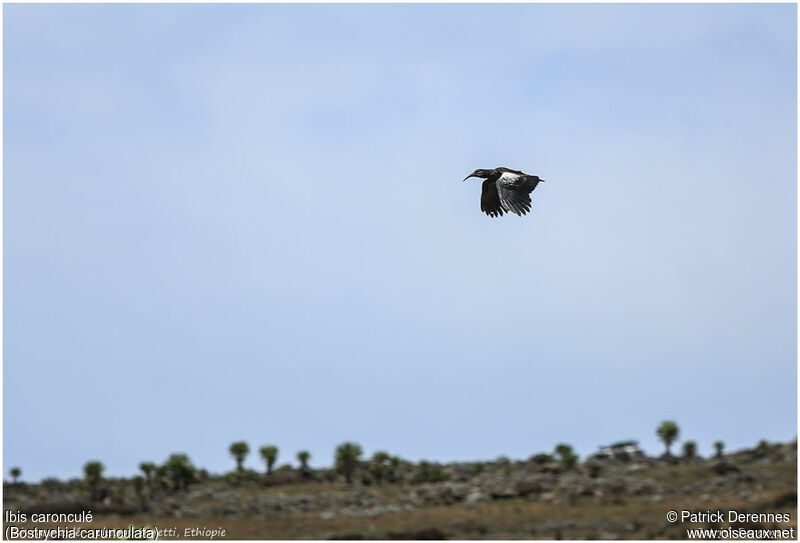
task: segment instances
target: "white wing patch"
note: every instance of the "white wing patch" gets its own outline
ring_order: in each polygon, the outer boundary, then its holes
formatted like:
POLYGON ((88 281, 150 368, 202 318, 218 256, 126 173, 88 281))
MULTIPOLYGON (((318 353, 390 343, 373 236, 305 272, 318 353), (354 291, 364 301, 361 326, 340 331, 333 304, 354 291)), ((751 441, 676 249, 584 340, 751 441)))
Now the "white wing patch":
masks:
POLYGON ((508 172, 504 172, 498 180, 498 183, 511 185, 516 184, 522 176, 521 175, 508 172))

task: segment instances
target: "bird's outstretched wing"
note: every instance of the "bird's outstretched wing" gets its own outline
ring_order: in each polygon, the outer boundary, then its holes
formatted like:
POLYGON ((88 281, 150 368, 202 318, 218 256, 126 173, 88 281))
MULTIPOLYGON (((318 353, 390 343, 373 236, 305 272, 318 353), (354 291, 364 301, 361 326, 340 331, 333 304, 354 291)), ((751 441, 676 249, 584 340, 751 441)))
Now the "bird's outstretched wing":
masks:
POLYGON ((515 172, 504 172, 498 179, 496 183, 499 200, 502 207, 506 212, 515 213, 520 216, 524 215, 530 211, 531 207, 531 199, 529 195, 536 187, 541 180, 537 177, 515 172))
POLYGON ((505 213, 499 197, 496 179, 490 178, 482 182, 481 207, 481 211, 492 217, 502 216, 505 213))

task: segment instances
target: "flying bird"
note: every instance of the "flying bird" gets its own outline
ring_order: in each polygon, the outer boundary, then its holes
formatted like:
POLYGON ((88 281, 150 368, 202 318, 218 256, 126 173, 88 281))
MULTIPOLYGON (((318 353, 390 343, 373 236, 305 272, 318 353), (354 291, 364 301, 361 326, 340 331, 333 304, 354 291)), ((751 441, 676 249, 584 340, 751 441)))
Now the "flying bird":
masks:
POLYGON ((538 183, 545 181, 537 176, 503 167, 492 169, 477 169, 463 180, 475 177, 484 179, 482 186, 481 201, 481 211, 492 217, 501 216, 505 213, 515 213, 519 216, 525 215, 531 208, 531 202, 530 193, 537 187, 538 183))

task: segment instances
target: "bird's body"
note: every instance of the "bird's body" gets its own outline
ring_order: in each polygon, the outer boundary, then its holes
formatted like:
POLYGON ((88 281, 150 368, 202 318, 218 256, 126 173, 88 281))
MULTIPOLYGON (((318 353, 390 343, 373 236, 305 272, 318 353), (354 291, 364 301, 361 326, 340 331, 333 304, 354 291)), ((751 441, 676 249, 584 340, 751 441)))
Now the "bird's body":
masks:
POLYGON ((520 171, 503 167, 499 167, 491 170, 478 169, 464 179, 475 177, 483 178, 481 201, 481 211, 492 217, 501 216, 505 213, 515 213, 520 216, 524 215, 531 210, 531 201, 530 194, 542 180, 538 176, 530 175, 520 171))

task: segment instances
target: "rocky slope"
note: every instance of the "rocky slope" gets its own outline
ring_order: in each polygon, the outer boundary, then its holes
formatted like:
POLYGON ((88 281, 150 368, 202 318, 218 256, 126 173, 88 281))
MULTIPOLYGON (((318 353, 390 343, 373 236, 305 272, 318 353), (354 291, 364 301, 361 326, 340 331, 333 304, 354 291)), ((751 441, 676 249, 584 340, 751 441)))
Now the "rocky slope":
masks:
MULTIPOLYGON (((206 475, 183 491, 151 486, 138 487, 129 479, 105 480, 99 499, 91 500, 83 482, 77 480, 62 482, 51 480, 36 484, 4 484, 4 508, 26 512, 77 512, 89 510, 100 516, 164 519, 216 519, 234 522, 277 519, 317 519, 331 526, 349 526, 347 519, 373 522, 391 518, 412 518, 416 512, 482 508, 484 512, 501 503, 540 504, 545 510, 602 511, 604 507, 650 507, 658 512, 673 503, 737 503, 763 507, 765 496, 781 502, 772 505, 796 511, 796 442, 788 444, 774 444, 737 452, 717 459, 638 458, 625 461, 592 459, 568 468, 546 458, 514 462, 502 459, 491 462, 434 465, 437 482, 418 482, 418 468, 410 465, 403 482, 379 484, 358 478, 351 486, 340 480, 325 480, 332 474, 321 472, 304 475, 286 470, 271 477, 253 473, 241 477, 206 475)), ((581 525, 570 519, 562 525, 548 521, 498 534, 485 526, 482 533, 472 533, 467 522, 463 533, 426 533, 410 537, 442 536, 468 538, 555 537, 553 530, 566 537, 585 537, 578 529, 581 525)), ((594 534, 629 529, 642 538, 637 523, 616 523, 587 511, 594 534)), ((328 528, 324 532, 303 534, 313 538, 338 536, 328 528)), ((282 537, 295 537, 295 532, 287 532, 282 537)), ((358 534, 342 534, 351 538, 358 534)))
POLYGON ((784 462, 796 462, 796 443, 772 445, 768 448, 745 450, 716 459, 663 459, 644 458, 625 462, 616 460, 590 460, 567 470, 556 462, 513 462, 506 460, 482 463, 456 463, 439 466, 445 480, 433 483, 367 484, 358 481, 351 486, 341 481, 319 482, 320 477, 296 478, 294 483, 273 485, 268 477, 256 473, 237 481, 229 477, 206 477, 183 491, 147 488, 138 493, 130 480, 118 479, 105 481, 104 498, 92 502, 81 480, 61 482, 51 480, 38 484, 5 484, 4 507, 27 511, 66 511, 90 509, 101 512, 131 513, 145 511, 160 517, 250 516, 282 511, 291 512, 318 512, 324 516, 372 516, 433 506, 475 503, 516 498, 559 503, 572 503, 584 498, 610 503, 631 498, 656 503, 671 494, 689 494, 708 495, 737 493, 744 499, 754 491, 765 487, 777 476, 768 469, 743 474, 740 466, 751 464, 769 465, 784 462), (657 467, 680 466, 698 475, 683 481, 665 481, 653 477, 657 467))

